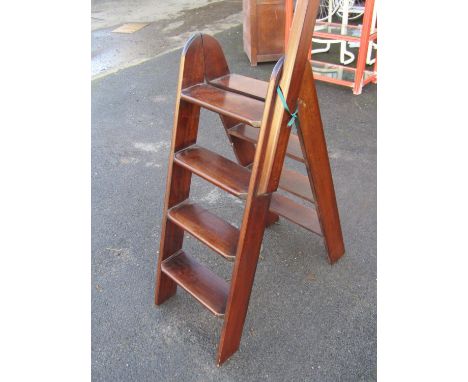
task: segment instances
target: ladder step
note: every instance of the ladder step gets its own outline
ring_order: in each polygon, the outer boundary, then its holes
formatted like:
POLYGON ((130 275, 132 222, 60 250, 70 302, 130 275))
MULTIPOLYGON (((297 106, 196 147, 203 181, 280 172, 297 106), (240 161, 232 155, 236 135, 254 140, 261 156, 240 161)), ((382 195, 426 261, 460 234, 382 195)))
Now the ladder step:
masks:
POLYGON ((301 198, 309 201, 314 203, 314 199, 308 177, 301 174, 295 171, 283 167, 279 184, 280 188, 293 194, 301 198))
POLYGON ((228 74, 221 77, 209 81, 210 84, 219 88, 234 92, 260 100, 264 101, 266 97, 269 83, 267 82, 240 75, 236 74, 228 74))
POLYGON ((213 214, 209 211, 192 202, 184 202, 168 210, 168 218, 205 244, 229 260, 235 260, 236 251, 239 234, 239 230, 224 220, 213 214))
POLYGON ((229 287, 225 280, 224 280, 207 268, 201 265, 183 251, 180 251, 165 260, 161 264, 161 270, 196 299, 216 316, 222 316, 225 314, 227 298, 229 291, 229 287))
POLYGON ((196 145, 193 145, 175 154, 174 161, 178 164, 188 169, 194 173, 226 191, 238 197, 246 199, 250 177, 250 171, 234 162, 215 153, 209 150, 196 145))
POLYGON ((196 104, 220 114, 228 116, 247 124, 256 127, 260 127, 264 108, 264 102, 216 87, 209 84, 198 84, 182 90, 181 95, 181 99, 196 104))
POLYGON ((317 213, 315 208, 308 207, 298 203, 278 193, 273 193, 269 211, 271 211, 297 224, 310 231, 322 236, 322 233, 317 213))
MULTIPOLYGON (((240 124, 233 127, 228 131, 230 135, 243 139, 252 143, 257 143, 259 134, 259 130, 244 124, 240 124)), ((292 133, 291 132, 288 144, 286 155, 293 159, 304 163, 304 160, 298 136, 292 133)))

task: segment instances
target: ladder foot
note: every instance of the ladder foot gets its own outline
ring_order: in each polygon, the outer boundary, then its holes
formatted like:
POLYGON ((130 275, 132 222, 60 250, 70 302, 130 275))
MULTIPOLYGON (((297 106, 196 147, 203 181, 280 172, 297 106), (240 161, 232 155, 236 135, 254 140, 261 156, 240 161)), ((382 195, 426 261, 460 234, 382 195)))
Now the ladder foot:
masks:
POLYGON ((171 285, 167 287, 164 289, 156 289, 155 298, 155 305, 159 305, 163 304, 163 303, 174 295, 175 295, 177 290, 177 284, 171 281, 173 280, 169 280, 171 284, 171 285))
POLYGON ((269 227, 279 221, 279 215, 276 214, 270 211, 269 210, 267 217, 266 223, 266 227, 269 227))
POLYGON ((344 256, 345 252, 344 251, 341 253, 334 254, 330 254, 329 253, 328 258, 330 265, 332 265, 334 264, 344 256))
POLYGON ((236 353, 239 347, 239 343, 238 345, 227 349, 227 347, 223 347, 222 349, 219 349, 217 357, 217 366, 221 366, 223 364, 235 353, 236 353))

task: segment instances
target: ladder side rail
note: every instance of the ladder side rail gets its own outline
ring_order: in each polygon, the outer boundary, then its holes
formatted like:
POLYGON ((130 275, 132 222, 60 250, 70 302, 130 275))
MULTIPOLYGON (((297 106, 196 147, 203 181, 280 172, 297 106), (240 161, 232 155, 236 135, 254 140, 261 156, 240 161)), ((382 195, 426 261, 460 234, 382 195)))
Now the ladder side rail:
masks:
POLYGON ((238 349, 248 308, 249 301, 264 232, 267 221, 271 195, 258 195, 258 188, 260 176, 263 170, 266 148, 265 144, 269 135, 271 126, 271 114, 276 98, 276 90, 282 70, 283 58, 281 58, 275 66, 271 78, 268 90, 259 138, 249 186, 248 194, 243 217, 231 282, 224 322, 218 352, 218 366, 226 360, 238 349))
POLYGON ((307 62, 308 48, 311 40, 318 8, 319 0, 299 0, 296 7, 286 58, 278 62, 274 69, 270 80, 250 182, 248 195, 241 228, 225 317, 218 352, 218 364, 221 364, 238 349, 248 308, 249 301, 265 227, 267 213, 271 200, 271 193, 277 190, 282 169, 290 133, 290 129, 287 125, 288 119, 282 104, 278 101, 277 88, 280 84, 289 105, 297 102, 305 66, 307 62))
POLYGON ((166 183, 166 190, 162 223, 160 247, 156 274, 155 297, 155 304, 159 305, 175 294, 178 285, 161 271, 161 263, 174 253, 182 249, 184 230, 169 220, 167 215, 168 209, 186 200, 189 195, 192 175, 190 171, 174 164, 174 154, 178 151, 195 143, 197 138, 200 110, 199 106, 181 100, 180 96, 182 89, 204 81, 204 68, 202 39, 200 34, 195 34, 187 41, 182 52, 180 63, 174 122, 166 183))
MULTIPOLYGON (((279 83, 290 110, 295 110, 300 90, 305 66, 309 65, 308 56, 308 51, 314 28, 319 4, 319 0, 298 0, 295 11, 285 58, 282 77, 279 83)), ((271 131, 266 144, 267 150, 265 157, 265 163, 264 170, 260 178, 259 193, 270 193, 276 191, 278 186, 287 146, 283 143, 289 139, 290 130, 281 127, 286 126, 289 117, 281 102, 276 102, 274 106, 271 131), (277 152, 280 147, 282 152, 277 152)))
POLYGON ((305 163, 309 179, 315 202, 316 209, 330 263, 334 263, 343 256, 345 250, 339 215, 327 147, 313 76, 312 70, 310 66, 306 66, 304 71, 303 82, 299 96, 298 106, 299 108, 299 121, 298 134, 304 157, 306 158, 305 163))

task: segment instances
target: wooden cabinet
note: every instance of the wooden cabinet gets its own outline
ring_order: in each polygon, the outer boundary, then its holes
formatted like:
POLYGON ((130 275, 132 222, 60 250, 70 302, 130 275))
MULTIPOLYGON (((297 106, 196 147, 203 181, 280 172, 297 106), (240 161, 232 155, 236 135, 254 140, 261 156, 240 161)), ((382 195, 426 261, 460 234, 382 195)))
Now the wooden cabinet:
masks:
POLYGON ((257 62, 276 61, 284 54, 285 6, 284 0, 243 0, 243 38, 244 50, 248 56, 252 66, 257 65, 257 62))

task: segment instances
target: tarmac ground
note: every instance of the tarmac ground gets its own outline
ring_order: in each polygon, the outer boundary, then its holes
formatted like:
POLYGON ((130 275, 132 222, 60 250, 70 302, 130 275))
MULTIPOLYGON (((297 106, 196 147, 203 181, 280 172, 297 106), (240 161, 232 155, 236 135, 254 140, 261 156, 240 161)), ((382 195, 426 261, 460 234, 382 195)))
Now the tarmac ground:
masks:
POLYGON ((104 76, 130 66, 137 65, 159 55, 181 47, 193 32, 199 32, 215 34, 241 24, 241 16, 242 4, 241 0, 167 0, 163 1, 143 0, 94 0, 92 6, 92 32, 91 37, 92 49, 91 72, 93 79, 104 76), (136 33, 116 33, 112 31, 126 23, 142 23, 147 25, 136 33))
MULTIPOLYGON (((318 82, 317 89, 329 152, 347 254, 333 266, 328 265, 322 239, 283 219, 266 231, 240 348, 222 367, 216 367, 215 356, 222 323, 182 290, 160 307, 154 305, 155 268, 157 259, 180 54, 180 48, 136 64, 92 80, 92 381, 376 381, 376 135, 376 115, 377 93, 375 84, 367 85, 360 96, 354 96, 350 89, 318 82)), ((234 224, 239 224, 243 209, 241 202, 194 175, 191 198, 234 224)), ((242 48, 242 31, 239 25, 216 34, 224 49, 232 72, 268 80, 274 63, 251 67, 242 48)), ((234 160, 219 119, 214 113, 202 110, 199 143, 234 160)), ((188 236, 183 248, 228 281, 233 266, 188 236)), ((298 163, 287 163, 300 169, 298 163)))

